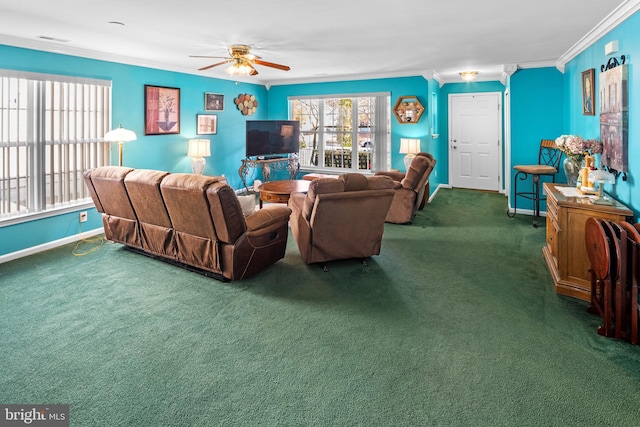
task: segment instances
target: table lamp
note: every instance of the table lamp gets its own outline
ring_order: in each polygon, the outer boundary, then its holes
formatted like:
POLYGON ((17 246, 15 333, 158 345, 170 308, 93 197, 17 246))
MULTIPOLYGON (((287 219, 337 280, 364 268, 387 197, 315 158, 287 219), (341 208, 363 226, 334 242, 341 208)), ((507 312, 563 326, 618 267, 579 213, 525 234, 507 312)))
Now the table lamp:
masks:
POLYGON ((420 139, 401 138, 401 142, 400 153, 405 154, 404 161, 405 166, 405 170, 408 171, 411 163, 416 154, 420 152, 420 139))
POLYGON ((206 164, 205 156, 206 157, 210 156, 210 140, 204 139, 190 139, 189 143, 187 156, 192 157, 192 173, 202 175, 206 164))
POLYGON ((105 140, 109 142, 118 142, 119 154, 119 166, 123 166, 123 146, 124 142, 132 141, 137 139, 135 132, 126 129, 119 125, 119 127, 110 131, 105 134, 105 140))
POLYGON ((615 184, 615 176, 611 173, 602 169, 596 169, 589 171, 588 176, 588 181, 598 184, 598 198, 594 200, 594 204, 613 204, 610 198, 604 195, 603 188, 604 183, 615 184))

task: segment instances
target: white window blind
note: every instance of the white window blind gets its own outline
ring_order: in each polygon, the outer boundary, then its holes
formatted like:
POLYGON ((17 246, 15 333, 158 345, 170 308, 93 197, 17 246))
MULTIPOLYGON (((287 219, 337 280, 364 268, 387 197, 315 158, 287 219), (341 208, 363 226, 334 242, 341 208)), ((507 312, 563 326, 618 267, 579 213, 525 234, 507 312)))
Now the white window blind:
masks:
POLYGON ((28 215, 86 202, 89 198, 83 179, 86 169, 109 164, 109 143, 104 141, 104 135, 109 131, 111 119, 111 81, 76 78, 0 70, 0 220, 28 215))

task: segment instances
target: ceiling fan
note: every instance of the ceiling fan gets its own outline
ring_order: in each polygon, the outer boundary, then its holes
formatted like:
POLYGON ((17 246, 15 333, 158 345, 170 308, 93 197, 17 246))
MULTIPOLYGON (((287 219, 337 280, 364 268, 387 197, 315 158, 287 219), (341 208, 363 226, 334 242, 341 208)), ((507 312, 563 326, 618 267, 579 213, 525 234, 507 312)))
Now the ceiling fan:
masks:
POLYGON ((221 65, 231 63, 231 66, 226 69, 229 74, 236 75, 255 75, 259 74, 254 65, 259 65, 274 68, 285 71, 289 71, 290 67, 288 66, 265 61, 259 57, 250 53, 250 46, 244 45, 232 45, 228 47, 229 57, 192 55, 189 57, 200 58, 219 58, 225 60, 198 69, 202 71, 221 65))

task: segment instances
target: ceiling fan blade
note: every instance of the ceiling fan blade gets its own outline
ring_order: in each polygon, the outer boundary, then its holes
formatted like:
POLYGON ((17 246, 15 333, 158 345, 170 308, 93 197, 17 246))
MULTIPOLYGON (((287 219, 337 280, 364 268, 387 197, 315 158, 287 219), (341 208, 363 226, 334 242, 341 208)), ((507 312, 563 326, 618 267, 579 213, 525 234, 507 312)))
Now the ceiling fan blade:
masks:
POLYGON ((245 62, 245 64, 249 66, 251 69, 252 70, 250 74, 249 75, 251 76, 259 74, 257 70, 248 62, 245 62))
POLYGON ((279 69, 285 71, 289 71, 291 67, 284 65, 282 65, 257 59, 253 61, 254 63, 260 65, 274 68, 279 69))
POLYGON ((203 71, 214 67, 228 63, 233 61, 233 59, 227 59, 224 61, 220 62, 204 67, 198 69, 199 71, 203 71))
POLYGON ((229 57, 217 56, 198 55, 197 55, 189 55, 189 57, 196 58, 215 58, 226 59, 230 59, 229 57))

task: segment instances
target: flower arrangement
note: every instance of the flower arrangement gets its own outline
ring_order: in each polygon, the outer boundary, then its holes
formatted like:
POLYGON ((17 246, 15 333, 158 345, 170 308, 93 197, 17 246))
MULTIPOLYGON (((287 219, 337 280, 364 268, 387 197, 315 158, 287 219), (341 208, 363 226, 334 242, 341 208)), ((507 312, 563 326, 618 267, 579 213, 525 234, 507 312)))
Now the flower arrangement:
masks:
POLYGON ((602 153, 603 145, 595 139, 584 139, 580 136, 574 135, 561 135, 555 140, 556 144, 568 157, 581 162, 586 154, 595 154, 602 153))

